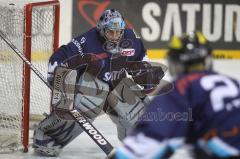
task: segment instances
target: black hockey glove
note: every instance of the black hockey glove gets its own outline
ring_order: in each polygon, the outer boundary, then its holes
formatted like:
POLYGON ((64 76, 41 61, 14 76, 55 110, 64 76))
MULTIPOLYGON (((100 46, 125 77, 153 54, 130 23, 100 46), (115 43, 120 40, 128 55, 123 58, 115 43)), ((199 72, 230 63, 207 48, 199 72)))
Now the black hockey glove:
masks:
POLYGON ((127 68, 128 73, 132 76, 134 81, 141 86, 144 87, 145 90, 149 90, 153 89, 159 84, 161 79, 163 78, 164 74, 164 72, 161 66, 152 66, 149 62, 143 61, 139 61, 141 62, 129 62, 128 65, 128 70, 127 68))

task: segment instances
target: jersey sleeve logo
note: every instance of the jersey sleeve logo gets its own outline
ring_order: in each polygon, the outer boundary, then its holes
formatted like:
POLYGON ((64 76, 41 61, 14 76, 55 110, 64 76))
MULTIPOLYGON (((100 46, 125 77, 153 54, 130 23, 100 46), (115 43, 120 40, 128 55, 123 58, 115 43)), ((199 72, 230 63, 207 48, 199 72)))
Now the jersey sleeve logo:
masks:
POLYGON ((82 37, 80 41, 81 45, 82 44, 86 42, 86 38, 84 37, 82 37))
POLYGON ((74 39, 72 39, 72 43, 77 47, 78 51, 81 55, 83 55, 83 51, 82 44, 84 44, 86 42, 86 38, 84 37, 82 37, 80 41, 80 43, 78 40, 74 39))

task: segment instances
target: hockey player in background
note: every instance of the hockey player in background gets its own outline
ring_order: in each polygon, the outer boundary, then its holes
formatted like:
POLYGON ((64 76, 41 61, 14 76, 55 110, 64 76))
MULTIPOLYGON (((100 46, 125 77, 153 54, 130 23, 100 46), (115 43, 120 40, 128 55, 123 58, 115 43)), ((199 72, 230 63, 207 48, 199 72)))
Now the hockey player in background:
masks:
MULTIPOLYGON (((140 38, 138 38, 132 30, 127 28, 122 16, 118 11, 111 9, 103 12, 96 27, 95 27, 75 38, 69 43, 60 47, 50 58, 49 63, 48 77, 49 83, 53 84, 54 75, 54 71, 59 65, 63 65, 69 67, 80 65, 76 85, 80 86, 74 97, 74 104, 75 108, 85 113, 85 116, 92 121, 104 110, 110 117, 117 127, 118 136, 121 141, 126 136, 126 132, 133 127, 136 122, 139 115, 143 112, 145 103, 148 101, 145 94, 141 91, 136 91, 149 86, 143 84, 150 81, 151 85, 149 88, 158 83, 164 74, 161 68, 148 71, 144 76, 138 76, 141 71, 136 71, 135 67, 139 67, 142 69, 149 67, 148 63, 138 63, 146 59, 146 51, 140 38), (91 75, 84 70, 87 63, 87 68, 94 72, 97 70, 96 77, 93 81, 91 75), (86 63, 82 62, 81 59, 90 60, 86 63), (90 86, 92 90, 83 89, 90 86), (101 87, 103 91, 98 91, 98 87, 101 87), (136 89, 132 92, 130 87, 136 89), (126 78, 131 74, 131 78, 126 78), (131 115, 127 118, 125 115, 131 115), (159 76, 152 76, 157 74, 159 76)), ((64 120, 57 116, 54 111, 39 124, 34 133, 33 142, 33 147, 37 153, 44 155, 55 156, 59 154, 64 147, 80 134, 83 132, 80 126, 74 121, 64 120)))
MULTIPOLYGON (((170 43, 170 47, 167 56, 168 66, 171 74, 174 78, 174 89, 166 94, 160 95, 155 97, 146 108, 145 112, 134 131, 127 137, 123 141, 123 146, 117 149, 114 154, 109 158, 120 159, 158 159, 167 158, 179 148, 185 144, 190 143, 194 146, 195 158, 203 159, 232 158, 240 158, 240 86, 240 82, 232 78, 213 71, 212 64, 212 58, 211 49, 206 39, 200 32, 190 34, 179 37, 173 36, 170 43), (184 113, 190 113, 192 117, 187 119, 184 113), (163 114, 168 114, 164 119, 163 114)), ((178 158, 184 158, 182 155, 178 158)))

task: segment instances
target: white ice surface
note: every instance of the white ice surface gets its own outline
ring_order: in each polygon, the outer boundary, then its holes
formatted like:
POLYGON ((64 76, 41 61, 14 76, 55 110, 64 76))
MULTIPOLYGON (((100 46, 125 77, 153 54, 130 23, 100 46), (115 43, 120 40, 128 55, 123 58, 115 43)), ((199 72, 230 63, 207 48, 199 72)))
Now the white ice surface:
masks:
MULTIPOLYGON (((105 153, 98 147, 86 133, 82 133, 82 134, 65 147, 62 152, 58 157, 51 157, 39 156, 33 153, 33 150, 30 146, 29 152, 27 153, 17 152, 9 154, 0 154, 0 159, 105 159, 106 157, 105 153)), ((115 126, 111 121, 108 116, 104 115, 102 115, 93 123, 94 125, 114 147, 121 145, 120 141, 117 138, 117 132, 115 126)), ((180 149, 173 157, 172 155, 171 159, 191 159, 193 158, 189 157, 189 153, 184 149, 180 149)))
MULTIPOLYGON (((86 133, 82 133, 81 135, 74 140, 68 145, 64 148, 62 153, 57 157, 49 157, 37 156, 37 155, 33 153, 33 149, 31 148, 30 148, 28 153, 17 152, 10 154, 0 154, 0 159, 52 159, 104 159, 106 156, 102 150, 98 147, 86 133)), ((102 115, 93 123, 96 127, 112 145, 115 146, 120 145, 120 143, 116 135, 116 130, 115 126, 111 121, 106 115, 102 115)))

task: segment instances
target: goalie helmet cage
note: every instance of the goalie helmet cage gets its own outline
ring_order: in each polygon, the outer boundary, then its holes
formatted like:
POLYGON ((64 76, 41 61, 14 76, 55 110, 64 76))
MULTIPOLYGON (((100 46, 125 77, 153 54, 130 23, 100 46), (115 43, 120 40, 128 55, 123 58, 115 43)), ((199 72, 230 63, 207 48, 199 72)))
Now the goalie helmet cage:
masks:
MULTIPOLYGON (((0 153, 10 152, 18 150, 28 151, 29 143, 29 124, 30 120, 39 120, 43 119, 42 113, 50 113, 50 92, 46 85, 33 73, 31 73, 30 69, 4 42, 3 40, 0 40, 0 153)), ((0 14, 0 28, 17 47, 21 51, 25 54, 26 58, 34 64, 39 69, 42 74, 47 74, 47 70, 48 60, 52 53, 58 48, 59 34, 59 27, 60 5, 58 0, 52 1, 37 2, 23 3, 16 3, 0 4, 1 9, 0 14)))

